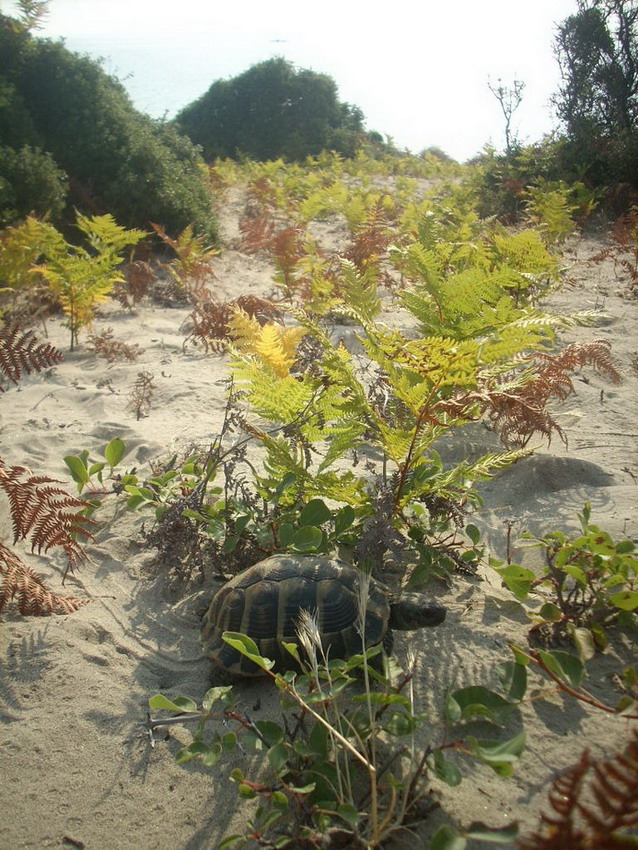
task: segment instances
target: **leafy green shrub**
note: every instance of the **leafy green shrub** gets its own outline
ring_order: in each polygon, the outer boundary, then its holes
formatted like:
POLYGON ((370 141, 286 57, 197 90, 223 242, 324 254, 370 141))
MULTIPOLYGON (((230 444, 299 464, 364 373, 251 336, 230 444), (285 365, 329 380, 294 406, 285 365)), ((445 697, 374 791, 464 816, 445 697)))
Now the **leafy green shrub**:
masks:
POLYGON ((338 101, 336 84, 330 76, 303 69, 298 69, 280 56, 258 64, 232 79, 216 81, 203 96, 183 109, 175 119, 177 126, 197 144, 202 146, 206 158, 245 156, 261 160, 284 158, 299 160, 330 147, 346 155, 354 153, 358 136, 363 132, 362 115, 359 109, 338 101))
MULTIPOLYGON (((450 691, 444 707, 444 740, 421 742, 431 725, 414 703, 411 676, 390 662, 381 674, 369 664, 381 647, 372 648, 346 661, 335 659, 326 664, 318 650, 317 626, 309 616, 299 631, 299 644, 285 644, 288 650, 301 665, 303 673, 273 674, 271 661, 260 655, 253 641, 242 634, 226 632, 223 639, 263 669, 280 691, 284 717, 282 725, 268 720, 251 720, 235 702, 230 686, 212 687, 203 698, 201 709, 186 696, 170 699, 160 693, 149 700, 151 710, 176 713, 170 718, 149 720, 149 730, 179 722, 197 722, 193 741, 176 754, 180 764, 196 759, 211 768, 239 745, 254 750, 263 756, 258 776, 249 777, 238 767, 230 775, 241 799, 260 801, 245 833, 228 836, 219 848, 243 848, 258 838, 265 846, 296 848, 336 847, 348 837, 350 847, 375 848, 385 846, 390 836, 421 816, 428 795, 428 778, 434 775, 452 787, 463 781, 458 758, 482 762, 500 776, 510 777, 526 743, 524 731, 509 739, 480 740, 466 733, 466 726, 477 718, 504 727, 526 688, 503 677, 508 697, 481 685, 450 691), (214 729, 223 718, 224 732, 214 729)), ((463 835, 500 844, 508 844, 518 832, 515 824, 496 830, 476 822, 463 835)), ((439 835, 458 834, 452 827, 444 827, 439 835)))
POLYGON ((588 502, 579 516, 582 533, 573 539, 561 531, 552 531, 540 538, 527 534, 522 539, 533 541, 532 545, 544 551, 546 563, 540 574, 516 564, 501 565, 493 562, 505 585, 519 599, 537 598, 544 601, 538 610, 529 614, 535 622, 531 633, 540 631, 552 640, 569 635, 584 658, 591 657, 596 647, 605 647, 608 643, 607 629, 616 622, 628 624, 636 621, 638 609, 638 560, 635 555, 635 546, 629 539, 616 543, 607 532, 590 523, 591 508, 588 502))
POLYGON ((54 221, 58 221, 65 207, 68 188, 66 175, 56 164, 51 155, 25 145, 17 151, 7 147, 0 147, 0 227, 11 225, 31 214, 41 217, 47 216, 54 221))
POLYGON ((147 226, 150 220, 157 221, 170 231, 178 231, 191 224, 211 242, 218 238, 212 210, 204 165, 197 149, 170 126, 153 120, 134 109, 122 85, 103 71, 97 62, 69 51, 61 43, 31 37, 5 16, 0 16, 0 48, 4 61, 0 77, 0 87, 12 94, 6 111, 0 108, 0 126, 11 122, 14 116, 20 118, 21 131, 12 130, 11 143, 16 151, 26 144, 48 152, 56 163, 69 177, 69 203, 89 214, 111 213, 125 227, 147 226))

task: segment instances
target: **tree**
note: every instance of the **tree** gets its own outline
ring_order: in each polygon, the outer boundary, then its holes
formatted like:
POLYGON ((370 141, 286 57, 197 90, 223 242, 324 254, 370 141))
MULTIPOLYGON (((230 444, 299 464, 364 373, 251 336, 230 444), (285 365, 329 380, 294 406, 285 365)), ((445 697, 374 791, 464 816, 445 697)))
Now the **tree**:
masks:
POLYGON ((559 26, 555 43, 555 51, 561 70, 562 84, 554 100, 558 115, 564 126, 574 154, 604 178, 612 177, 637 183, 638 163, 638 6, 634 0, 578 0, 578 12, 570 16, 559 26))
POLYGON ((354 149, 353 141, 363 132, 363 116, 359 108, 338 101, 336 84, 331 77, 308 70, 297 69, 281 56, 255 65, 235 78, 215 82, 203 96, 183 109, 175 119, 177 126, 197 144, 202 146, 205 158, 246 156, 262 160, 281 157, 298 160, 331 147, 347 155, 354 149))
POLYGON ((525 87, 525 83, 515 78, 511 87, 505 86, 499 77, 497 84, 493 84, 488 79, 488 87, 499 103, 505 119, 505 129, 506 151, 508 155, 512 153, 512 146, 511 123, 513 114, 516 110, 522 101, 523 91, 525 87))

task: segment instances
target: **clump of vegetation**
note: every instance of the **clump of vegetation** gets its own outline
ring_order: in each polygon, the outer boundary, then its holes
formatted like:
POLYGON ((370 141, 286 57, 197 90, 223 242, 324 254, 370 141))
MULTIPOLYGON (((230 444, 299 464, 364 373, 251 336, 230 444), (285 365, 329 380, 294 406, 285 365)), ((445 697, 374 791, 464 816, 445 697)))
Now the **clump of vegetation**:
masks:
POLYGON ((597 648, 604 648, 609 644, 608 630, 615 622, 628 625, 635 621, 638 608, 638 560, 635 556, 635 545, 629 540, 615 542, 609 534, 590 522, 591 507, 588 502, 579 516, 582 534, 572 539, 562 531, 553 531, 539 538, 525 533, 523 540, 542 550, 545 556, 545 564, 540 573, 513 563, 494 566, 508 588, 519 600, 536 599, 542 602, 539 609, 529 613, 535 622, 530 631, 530 637, 552 642, 564 638, 572 639, 582 657, 591 658, 597 648))
POLYGON ((203 96, 183 109, 175 119, 179 129, 187 134, 194 143, 201 146, 206 158, 243 156, 260 160, 283 158, 302 161, 308 155, 313 156, 328 148, 346 155, 354 155, 360 137, 363 133, 363 115, 358 108, 339 101, 335 82, 327 75, 296 68, 285 59, 279 57, 257 64, 233 79, 216 81, 203 96))
POLYGON ((0 135, 4 144, 0 170, 0 223, 12 224, 28 213, 49 214, 58 225, 69 219, 75 207, 87 215, 111 214, 125 226, 147 228, 150 220, 159 221, 170 232, 176 233, 190 224, 211 243, 217 241, 217 227, 212 208, 204 164, 196 147, 169 124, 153 120, 134 109, 122 85, 104 72, 97 62, 69 51, 62 43, 34 37, 28 30, 34 23, 0 15, 0 51, 4 61, 0 77, 0 135))

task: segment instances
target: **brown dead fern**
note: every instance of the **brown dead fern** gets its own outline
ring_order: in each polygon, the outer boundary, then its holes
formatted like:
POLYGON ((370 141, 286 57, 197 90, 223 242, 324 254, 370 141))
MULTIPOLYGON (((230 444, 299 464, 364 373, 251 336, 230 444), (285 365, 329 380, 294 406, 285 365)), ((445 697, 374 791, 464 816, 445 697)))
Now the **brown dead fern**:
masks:
POLYGON ((246 210, 239 223, 240 237, 237 243, 237 250, 247 254, 254 254, 270 248, 275 231, 275 225, 269 213, 262 206, 247 206, 246 210))
MULTIPOLYGON (((32 330, 23 331, 16 325, 5 325, 0 328, 0 375, 17 385, 24 375, 43 370, 59 363, 64 359, 63 353, 48 343, 39 342, 32 330)), ((4 391, 0 382, 0 392, 4 391)))
POLYGON ((109 327, 100 334, 93 333, 89 335, 88 342, 91 349, 95 354, 103 357, 110 363, 121 360, 135 361, 142 351, 137 344, 131 346, 120 340, 113 338, 113 329, 109 327))
POLYGON ((60 595, 49 590, 39 576, 29 567, 25 565, 13 551, 0 540, 0 612, 15 598, 20 613, 24 615, 40 616, 54 614, 69 614, 88 603, 89 599, 83 599, 70 595, 60 595))
POLYGON ((615 850, 635 845, 626 831, 638 827, 638 730, 634 729, 625 750, 609 760, 593 760, 586 749, 576 764, 554 780, 548 794, 551 811, 541 813, 539 829, 531 835, 519 840, 518 845, 522 850, 615 850))
POLYGON ((548 404, 553 398, 562 401, 575 392, 570 373, 585 366, 589 366, 615 383, 620 382, 621 377, 615 366, 611 353, 611 346, 608 340, 599 339, 588 342, 573 343, 555 356, 541 352, 535 355, 535 377, 523 385, 506 392, 500 392, 497 385, 490 393, 490 404, 487 416, 499 432, 503 443, 510 447, 525 447, 536 433, 550 440, 554 432, 567 444, 567 439, 562 429, 547 409, 548 404))
POLYGON ((150 411, 153 394, 156 388, 153 382, 154 376, 147 371, 141 371, 138 375, 129 398, 127 409, 134 413, 137 420, 147 416, 150 411))
POLYGON ((610 233, 610 237, 613 244, 599 252, 590 258, 590 262, 598 263, 608 259, 613 259, 616 272, 620 266, 628 276, 630 293, 634 295, 638 294, 638 206, 634 206, 628 212, 616 219, 610 233))
POLYGON ((352 232, 350 244, 345 253, 345 257, 353 262, 361 272, 371 263, 377 263, 380 257, 386 253, 390 244, 396 239, 396 230, 390 226, 389 217, 381 197, 369 211, 364 221, 352 232))
POLYGON ((157 276, 153 268, 148 262, 141 260, 135 260, 124 265, 121 270, 125 281, 116 284, 112 294, 125 308, 130 309, 150 294, 153 286, 157 281, 157 276))
POLYGON ((89 506, 87 502, 77 498, 58 485, 63 482, 43 476, 34 476, 28 468, 20 466, 7 467, 0 458, 0 485, 8 497, 15 543, 19 540, 26 540, 33 552, 45 553, 55 546, 63 549, 68 561, 65 573, 87 558, 79 539, 93 539, 90 529, 97 524, 85 514, 89 506))
POLYGON ((256 318, 261 325, 271 321, 281 321, 283 317, 282 311, 277 304, 268 299, 252 295, 244 295, 230 302, 218 302, 211 297, 200 301, 195 307, 190 316, 191 330, 184 342, 184 347, 190 342, 194 344, 201 343, 207 352, 211 351, 217 353, 223 352, 229 337, 229 323, 235 307, 239 307, 250 316, 256 318))

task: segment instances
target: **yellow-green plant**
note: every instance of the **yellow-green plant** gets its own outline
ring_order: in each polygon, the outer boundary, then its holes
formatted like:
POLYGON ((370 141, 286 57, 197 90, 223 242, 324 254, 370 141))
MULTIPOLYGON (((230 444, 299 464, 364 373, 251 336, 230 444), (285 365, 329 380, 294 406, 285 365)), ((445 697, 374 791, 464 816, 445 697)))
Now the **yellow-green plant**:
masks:
POLYGON ((531 220, 540 228, 544 238, 548 244, 562 243, 576 228, 573 216, 578 206, 572 202, 570 187, 561 182, 556 184, 545 184, 527 189, 527 212, 531 220))
POLYGON ((92 323, 96 306, 108 297, 115 284, 124 280, 118 269, 125 248, 136 244, 147 235, 139 229, 128 230, 118 225, 111 215, 88 217, 77 213, 77 226, 89 247, 69 244, 58 231, 48 225, 44 225, 50 241, 44 253, 46 263, 32 267, 32 271, 43 277, 48 282, 50 290, 59 301, 67 318, 67 325, 71 334, 70 347, 72 351, 77 343, 80 329, 92 323))
POLYGON ((0 293, 10 293, 14 299, 21 293, 26 293, 30 298, 37 299, 38 291, 31 269, 42 257, 52 253, 59 247, 61 236, 52 225, 30 216, 21 224, 7 228, 0 233, 0 293))

